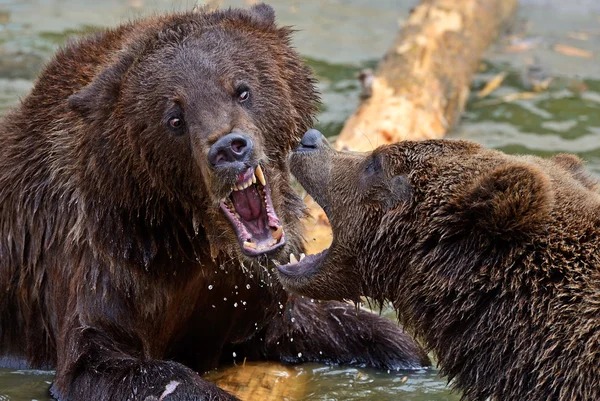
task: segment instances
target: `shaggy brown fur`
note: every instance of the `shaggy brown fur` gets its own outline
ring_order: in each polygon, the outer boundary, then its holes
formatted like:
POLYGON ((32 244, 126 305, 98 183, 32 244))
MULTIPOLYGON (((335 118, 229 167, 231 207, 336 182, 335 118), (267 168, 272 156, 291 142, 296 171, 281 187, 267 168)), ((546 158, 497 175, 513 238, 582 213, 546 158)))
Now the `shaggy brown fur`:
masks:
POLYGON ((261 4, 248 10, 172 14, 135 21, 66 45, 45 68, 30 94, 0 122, 0 362, 37 367, 56 367, 52 395, 62 400, 180 400, 228 399, 232 398, 196 374, 232 359, 232 349, 239 355, 297 362, 309 360, 359 364, 384 368, 416 368, 429 362, 420 348, 391 323, 339 303, 314 303, 298 298, 292 304, 276 280, 271 280, 271 260, 281 262, 302 249, 299 220, 305 208, 290 186, 286 155, 313 120, 317 98, 310 73, 289 45, 289 29, 276 27, 272 8, 261 4), (244 170, 261 165, 269 185, 252 185, 251 190, 271 188, 272 208, 286 235, 274 247, 251 257, 240 249, 239 236, 221 208, 244 170), (209 152, 217 142, 232 133, 243 135, 250 144, 244 160, 224 166, 208 163, 209 152))
POLYGON ((528 156, 511 156, 464 141, 434 140, 422 142, 405 142, 379 148, 369 154, 335 152, 313 133, 304 138, 291 163, 292 172, 325 209, 331 221, 334 234, 333 246, 322 254, 307 257, 300 263, 280 266, 280 277, 287 289, 309 296, 325 299, 356 298, 365 294, 380 301, 391 300, 405 325, 422 338, 438 358, 441 369, 468 400, 600 400, 600 196, 596 191, 598 183, 575 155, 559 155, 549 160, 528 156))

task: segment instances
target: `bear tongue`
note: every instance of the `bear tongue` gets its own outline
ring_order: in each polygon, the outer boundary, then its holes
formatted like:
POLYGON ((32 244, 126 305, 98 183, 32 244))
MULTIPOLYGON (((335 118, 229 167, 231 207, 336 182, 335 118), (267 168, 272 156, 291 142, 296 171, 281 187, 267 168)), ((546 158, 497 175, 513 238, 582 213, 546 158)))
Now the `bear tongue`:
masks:
POLYGON ((233 191, 231 195, 232 201, 235 209, 242 219, 246 221, 250 221, 255 220, 261 216, 262 208, 262 201, 254 185, 251 185, 244 190, 238 191, 233 191))

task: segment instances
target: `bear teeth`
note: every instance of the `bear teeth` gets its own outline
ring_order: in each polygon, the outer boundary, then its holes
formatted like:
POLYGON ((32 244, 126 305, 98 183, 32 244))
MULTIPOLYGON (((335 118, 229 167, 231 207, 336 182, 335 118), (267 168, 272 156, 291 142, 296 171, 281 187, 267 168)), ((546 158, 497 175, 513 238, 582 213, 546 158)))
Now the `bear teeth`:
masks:
POLYGON ((295 253, 290 253, 290 262, 288 263, 293 264, 298 263, 298 262, 303 260, 306 256, 304 253, 301 253, 299 259, 299 261, 294 254, 295 253))
POLYGON ((240 191, 245 189, 252 185, 253 185, 253 179, 251 176, 248 180, 242 183, 235 184, 232 190, 233 191, 240 191))
POLYGON ((241 183, 237 183, 233 186, 231 191, 241 191, 258 182, 260 182, 263 187, 266 186, 266 181, 263 170, 259 164, 249 178, 245 182, 241 183))
POLYGON ((246 240, 243 242, 243 246, 246 248, 253 249, 257 249, 257 245, 254 242, 246 240))
POLYGON ((259 181, 260 181, 261 185, 266 186, 266 182, 264 174, 262 169, 260 165, 257 165, 256 169, 255 170, 255 174, 259 181))

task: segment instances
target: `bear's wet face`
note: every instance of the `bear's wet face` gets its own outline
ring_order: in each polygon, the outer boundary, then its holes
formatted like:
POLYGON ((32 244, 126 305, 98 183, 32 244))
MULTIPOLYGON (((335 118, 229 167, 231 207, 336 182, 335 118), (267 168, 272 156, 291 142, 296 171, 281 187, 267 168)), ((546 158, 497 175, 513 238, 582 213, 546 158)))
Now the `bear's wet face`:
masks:
POLYGON ((330 220, 334 238, 329 249, 319 254, 307 256, 300 261, 279 266, 280 279, 287 289, 306 296, 323 299, 356 299, 364 294, 382 301, 394 296, 393 282, 401 276, 414 258, 429 252, 438 257, 434 251, 439 241, 479 232, 501 243, 526 237, 537 230, 549 213, 553 200, 548 191, 548 178, 536 167, 524 162, 516 163, 498 152, 483 152, 479 145, 462 141, 443 141, 407 142, 381 147, 370 153, 339 152, 332 149, 318 131, 310 130, 304 136, 299 147, 291 156, 291 169, 302 185, 323 208, 330 220))
POLYGON ((297 261, 279 267, 280 277, 286 287, 293 291, 307 296, 324 299, 348 299, 357 300, 360 295, 364 295, 368 290, 362 286, 362 274, 359 265, 360 255, 363 251, 376 236, 380 235, 380 224, 390 210, 410 204, 412 197, 412 188, 401 168, 387 163, 385 152, 364 153, 336 152, 330 147, 324 137, 316 130, 310 130, 304 136, 300 145, 292 155, 290 164, 292 171, 302 185, 324 209, 330 221, 334 237, 331 247, 316 255, 309 255, 297 261))
POLYGON ((109 148, 133 148, 111 158, 123 156, 128 159, 113 161, 131 174, 141 192, 154 192, 153 198, 179 203, 192 214, 199 209, 210 210, 203 213, 204 229, 213 244, 210 249, 225 249, 237 253, 239 257, 253 257, 264 254, 277 258, 287 241, 292 240, 287 252, 299 248, 297 217, 302 214, 299 200, 289 185, 286 157, 299 136, 312 121, 317 96, 309 70, 288 45, 289 29, 274 27, 271 8, 261 5, 221 19, 219 14, 186 14, 163 28, 158 36, 147 35, 123 50, 117 59, 85 87, 69 98, 70 107, 80 113, 88 124, 99 127, 105 136, 93 140, 119 143, 109 148), (127 131, 127 136, 112 134, 124 127, 127 131))

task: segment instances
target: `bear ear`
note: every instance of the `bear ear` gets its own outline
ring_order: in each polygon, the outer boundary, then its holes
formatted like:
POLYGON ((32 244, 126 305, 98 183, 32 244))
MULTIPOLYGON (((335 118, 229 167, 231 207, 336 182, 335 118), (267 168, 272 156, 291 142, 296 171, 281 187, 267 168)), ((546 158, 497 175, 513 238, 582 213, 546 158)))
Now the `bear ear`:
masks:
POLYGON ((133 57, 122 55, 118 61, 107 67, 102 71, 86 86, 68 97, 68 104, 69 108, 79 113, 87 119, 106 118, 112 108, 118 99, 121 87, 122 79, 126 72, 133 62, 133 57))
POLYGON ((553 196, 549 177, 542 171, 536 167, 523 164, 501 166, 479 178, 471 188, 463 195, 458 198, 456 206, 459 212, 459 218, 465 227, 478 228, 486 235, 515 237, 532 233, 539 229, 547 219, 553 203, 553 196))
POLYGON ((274 9, 270 6, 264 3, 260 3, 253 6, 249 10, 253 17, 262 25, 266 27, 273 25, 275 22, 275 13, 274 9))
POLYGON ((559 154, 552 157, 551 160, 556 164, 571 173, 576 180, 577 180, 588 189, 596 192, 600 187, 600 183, 596 177, 588 171, 586 170, 584 162, 578 157, 572 154, 559 154))

